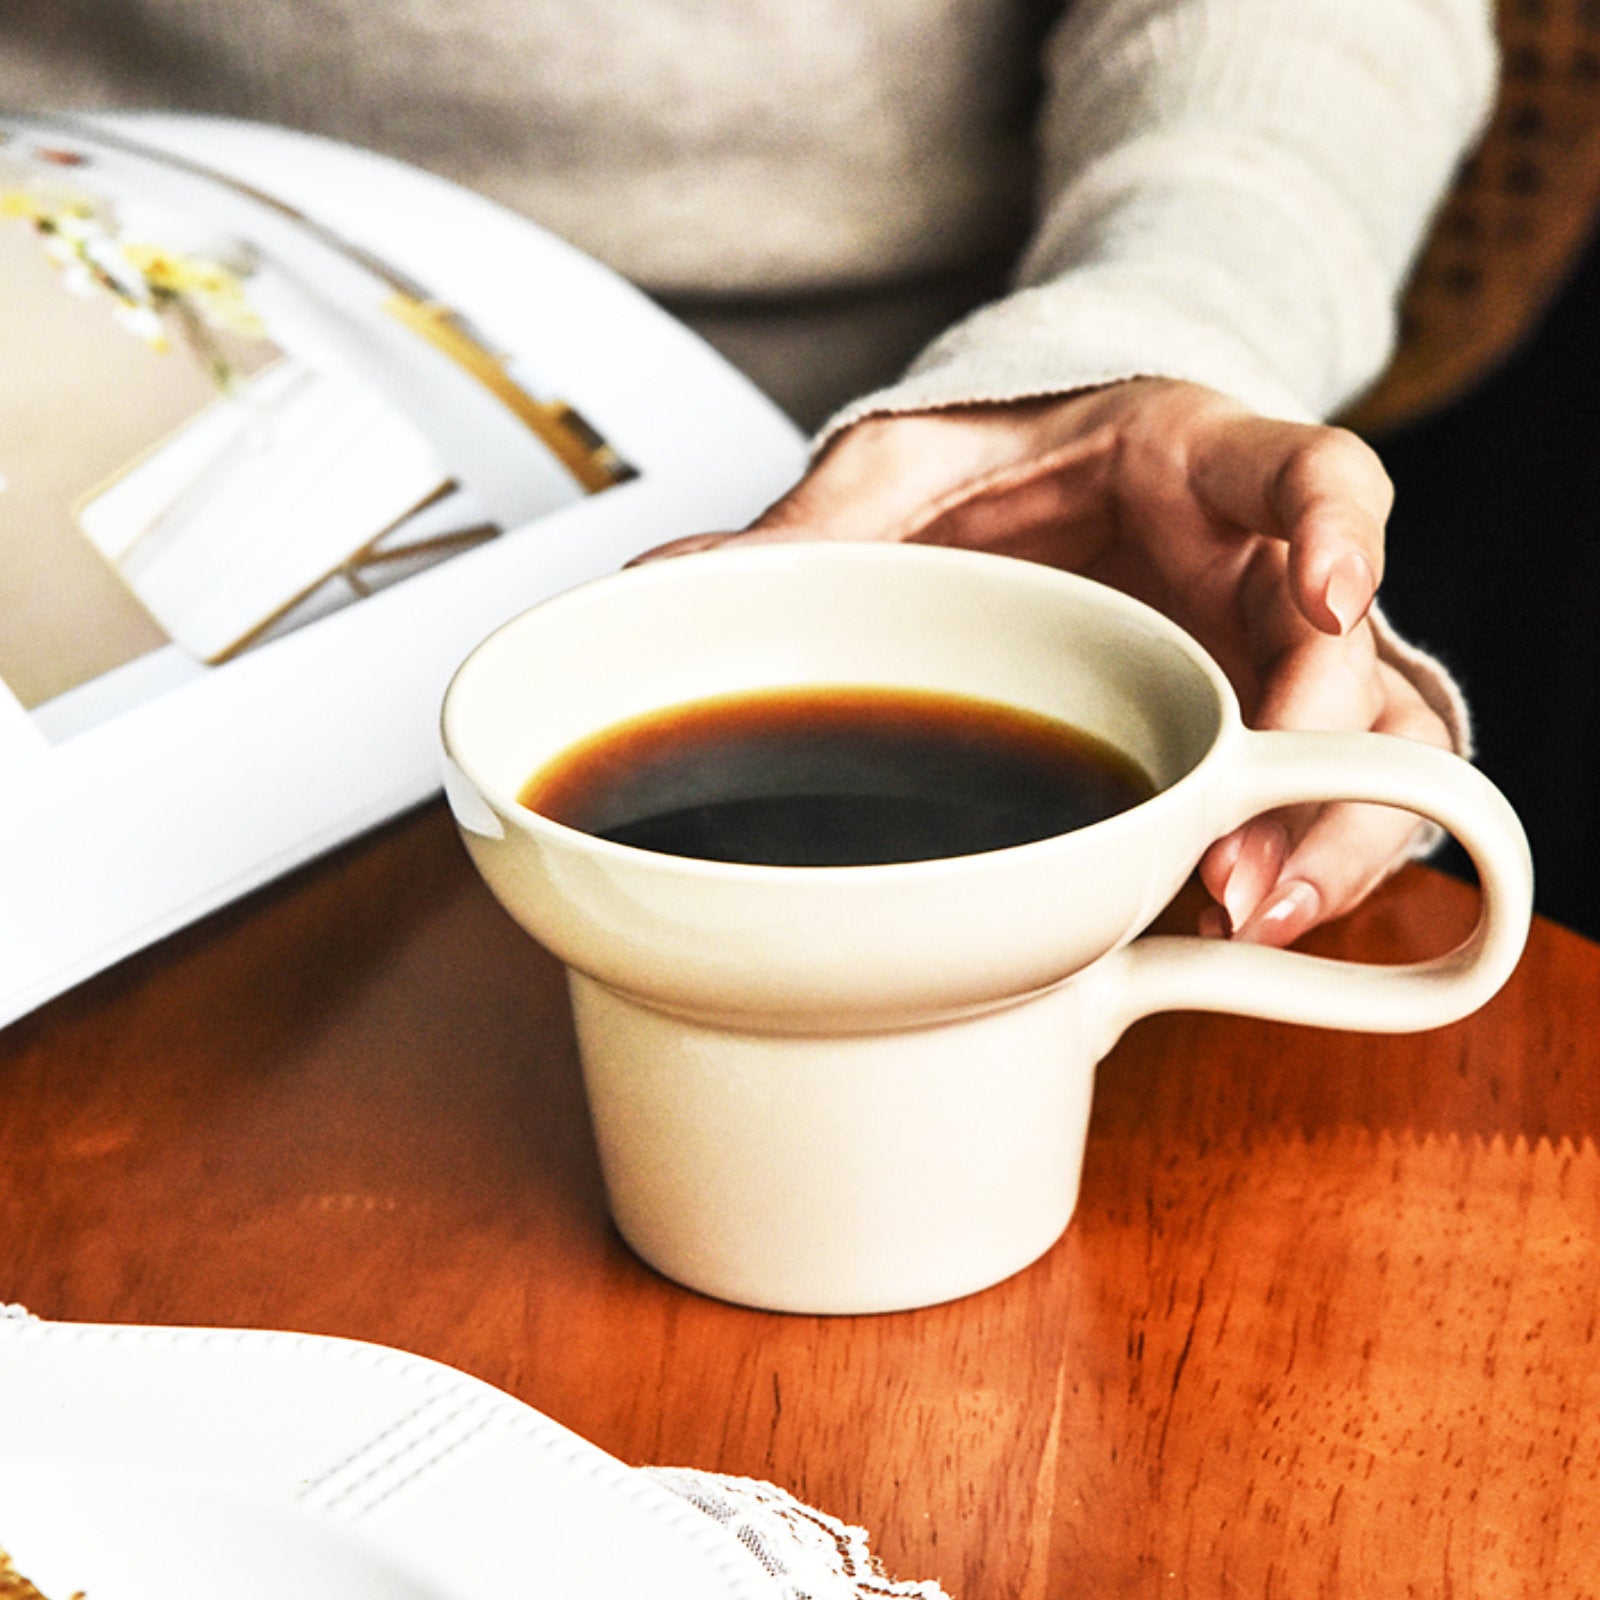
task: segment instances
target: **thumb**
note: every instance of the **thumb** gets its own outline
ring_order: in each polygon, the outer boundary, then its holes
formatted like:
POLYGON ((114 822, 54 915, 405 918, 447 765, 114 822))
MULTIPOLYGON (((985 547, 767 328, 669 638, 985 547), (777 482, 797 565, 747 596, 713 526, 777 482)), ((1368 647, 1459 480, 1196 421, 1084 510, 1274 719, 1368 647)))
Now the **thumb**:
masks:
POLYGON ((797 483, 742 531, 702 534, 661 547, 648 555, 689 553, 729 542, 865 541, 903 538, 926 521, 928 513, 984 479, 985 474, 1011 466, 1025 453, 1026 436, 995 418, 959 412, 879 415, 858 421, 830 440, 797 483))
POLYGON ((815 538, 854 541, 878 539, 913 513, 931 491, 920 474, 869 437, 851 432, 834 441, 790 490, 752 522, 745 537, 775 539, 815 538))
POLYGON ((795 542, 831 537, 827 532, 813 529, 802 522, 767 521, 770 511, 745 529, 709 532, 683 537, 651 548, 630 559, 627 566, 642 565, 653 561, 711 550, 730 543, 748 544, 795 542))
POLYGON ((873 415, 856 422, 828 441, 802 479, 753 523, 751 528, 777 537, 850 540, 901 539, 924 520, 929 507, 940 505, 999 470, 1014 467, 1035 453, 1033 436, 1015 420, 1014 408, 1003 406, 873 415))
POLYGON ((632 564, 708 550, 735 541, 741 544, 796 542, 812 540, 867 540, 884 537, 884 530, 904 520, 920 492, 887 466, 874 470, 874 450, 852 443, 848 433, 828 447, 794 486, 743 529, 696 534, 655 547, 632 560, 632 564))

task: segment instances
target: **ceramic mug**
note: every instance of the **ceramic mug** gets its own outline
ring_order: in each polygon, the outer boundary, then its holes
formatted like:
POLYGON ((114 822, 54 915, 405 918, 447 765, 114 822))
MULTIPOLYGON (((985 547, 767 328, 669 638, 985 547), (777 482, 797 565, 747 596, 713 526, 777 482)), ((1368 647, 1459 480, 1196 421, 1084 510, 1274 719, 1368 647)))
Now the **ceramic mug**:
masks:
POLYGON ((613 1217, 634 1250, 668 1277, 714 1296, 760 1308, 819 1313, 882 1312, 943 1301, 993 1284, 1031 1263, 1062 1234, 1075 1205, 1096 1064, 1133 1020, 1159 1010, 1202 1009, 1348 1029, 1403 1032, 1451 1022, 1482 1006, 1514 969, 1531 919, 1532 875, 1524 833, 1502 795, 1466 761, 1432 747, 1384 735, 1248 731, 1224 673, 1189 635, 1152 609, 1100 584, 1029 562, 941 547, 816 544, 727 549, 638 567, 567 592, 510 621, 471 653, 449 687, 442 718, 447 793, 473 861, 509 914, 567 965, 586 1087, 613 1217), (772 867, 680 858, 604 841, 532 813, 516 797, 532 773, 594 731, 658 708, 728 692, 820 684, 895 686, 983 697, 1058 717, 1116 745, 1154 779, 1155 794, 1112 818, 1035 843, 947 859, 855 867, 772 867), (1187 936, 1138 937, 1189 877, 1208 845, 1261 811, 1332 798, 1389 803, 1438 822, 1466 846, 1484 885, 1479 925, 1452 954, 1409 966, 1377 966, 1187 936))

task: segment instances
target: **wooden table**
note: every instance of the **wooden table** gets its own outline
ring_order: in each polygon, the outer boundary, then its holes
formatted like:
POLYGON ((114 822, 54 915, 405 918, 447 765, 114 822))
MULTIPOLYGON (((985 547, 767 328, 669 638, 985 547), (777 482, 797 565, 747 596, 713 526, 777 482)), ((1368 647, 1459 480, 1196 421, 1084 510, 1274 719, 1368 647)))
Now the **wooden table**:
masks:
MULTIPOLYGON (((709 1301, 658 1279, 608 1227, 557 967, 493 906, 435 805, 151 951, 0 1034, 0 1294, 54 1319, 272 1326, 380 1340, 450 1362, 504 1387, 628 1461, 690 1465, 768 1479, 870 1531, 891 1573, 940 1579, 958 1600, 1007 1597, 1560 1597, 1600 1594, 1600 1087, 1600 948, 1543 923, 1509 988, 1468 1024, 1392 1040, 1177 1015, 1139 1024, 1102 1068, 1079 1216, 1039 1265, 984 1295, 920 1313, 838 1320, 759 1314, 709 1301)), ((1474 895, 1440 874, 1413 868, 1320 948, 1382 960, 1433 953, 1471 922, 1474 895)))

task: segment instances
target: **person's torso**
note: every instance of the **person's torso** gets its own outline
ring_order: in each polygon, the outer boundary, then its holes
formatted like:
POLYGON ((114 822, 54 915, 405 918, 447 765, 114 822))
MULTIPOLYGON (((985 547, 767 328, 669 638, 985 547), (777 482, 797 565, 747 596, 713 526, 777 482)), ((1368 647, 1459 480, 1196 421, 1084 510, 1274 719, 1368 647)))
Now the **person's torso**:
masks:
POLYGON ((208 111, 300 127, 380 150, 460 180, 526 214, 659 293, 745 296, 860 288, 957 270, 1014 246, 1032 183, 1028 129, 1039 6, 1010 0, 265 0, 20 0, 9 23, 0 17, 0 103, 150 106, 208 111))

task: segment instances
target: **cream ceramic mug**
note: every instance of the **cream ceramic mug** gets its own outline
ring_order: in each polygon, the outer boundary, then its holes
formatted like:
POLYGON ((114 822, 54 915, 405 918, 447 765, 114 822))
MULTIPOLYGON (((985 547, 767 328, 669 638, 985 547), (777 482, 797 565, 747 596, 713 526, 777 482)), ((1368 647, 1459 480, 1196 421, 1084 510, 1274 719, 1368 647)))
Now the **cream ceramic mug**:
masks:
POLYGON ((1467 762, 1428 746, 1381 735, 1250 732, 1224 674, 1189 636, 1155 611, 1099 584, 1025 561, 929 546, 805 544, 735 548, 642 566, 564 593, 509 622, 472 652, 450 686, 443 711, 447 795, 477 868, 511 916, 566 964, 589 1102, 614 1219, 634 1250, 671 1279, 729 1301, 785 1311, 858 1314, 931 1304, 992 1285, 1033 1261, 1062 1234, 1075 1205, 1096 1064, 1132 1020, 1160 1010, 1198 1009, 1377 1032, 1448 1024, 1484 1004, 1514 969, 1531 919, 1532 875, 1524 834, 1505 799, 1467 762), (590 733, 654 709, 736 691, 821 684, 909 687, 987 698, 1055 716, 1115 744, 1155 781, 1153 797, 1074 833, 983 854, 879 866, 800 868, 730 864, 658 854, 595 838, 530 812, 516 797, 532 773, 590 733), (1208 846, 1249 817, 1282 805, 1339 798, 1390 803, 1439 822, 1468 849, 1484 887, 1478 928, 1454 953, 1412 966, 1375 966, 1183 936, 1137 937, 1183 884, 1208 846))

